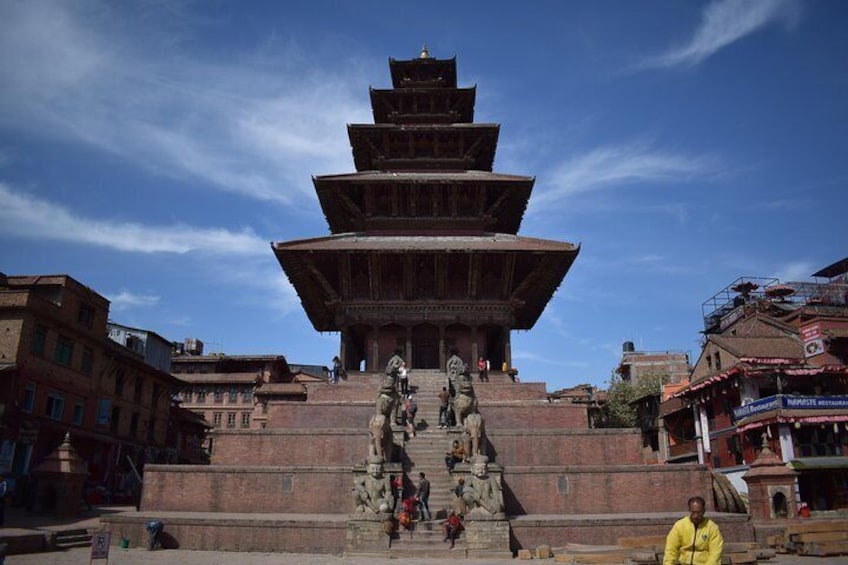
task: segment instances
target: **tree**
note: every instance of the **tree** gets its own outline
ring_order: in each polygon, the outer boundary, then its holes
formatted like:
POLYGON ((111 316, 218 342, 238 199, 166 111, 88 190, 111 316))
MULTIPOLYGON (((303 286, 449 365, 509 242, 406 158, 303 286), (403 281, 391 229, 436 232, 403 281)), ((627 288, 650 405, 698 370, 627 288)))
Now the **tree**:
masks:
POLYGON ((636 426, 637 422, 636 406, 632 402, 637 399, 653 394, 660 394, 662 390, 662 385, 669 382, 669 375, 662 373, 640 375, 635 382, 624 380, 618 372, 613 371, 610 377, 606 403, 601 410, 601 416, 597 424, 598 428, 624 428, 636 426))

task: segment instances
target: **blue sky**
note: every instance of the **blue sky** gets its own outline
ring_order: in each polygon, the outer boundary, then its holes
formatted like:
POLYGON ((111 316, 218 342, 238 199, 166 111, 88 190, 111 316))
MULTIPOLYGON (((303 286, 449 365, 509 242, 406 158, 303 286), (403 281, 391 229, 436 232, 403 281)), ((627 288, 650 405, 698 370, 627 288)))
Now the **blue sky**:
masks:
POLYGON ((536 186, 520 234, 582 243, 581 254, 533 330, 513 335, 514 360, 524 381, 547 381, 549 390, 586 382, 604 386, 626 340, 645 350, 698 350, 702 302, 740 275, 809 281, 809 274, 846 255, 845 213, 848 208, 848 4, 839 1, 441 2, 177 2, 15 1, 0 2, 0 270, 10 274, 67 273, 111 299, 114 321, 153 330, 173 341, 193 336, 226 353, 282 353, 292 362, 328 364, 338 345, 337 335, 314 332, 268 243, 328 234, 310 176, 354 171, 345 124, 372 122, 367 87, 389 88, 388 58, 414 58, 425 41, 434 57, 457 57, 459 85, 477 85, 476 121, 502 124, 494 171, 536 176, 536 186))

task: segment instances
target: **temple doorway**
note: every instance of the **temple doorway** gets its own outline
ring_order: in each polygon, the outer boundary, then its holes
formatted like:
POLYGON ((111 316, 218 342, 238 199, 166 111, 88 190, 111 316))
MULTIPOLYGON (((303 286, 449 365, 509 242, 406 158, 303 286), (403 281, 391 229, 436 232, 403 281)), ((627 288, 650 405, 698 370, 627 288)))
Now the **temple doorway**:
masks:
POLYGON ((423 324, 413 328, 412 341, 412 364, 414 369, 439 369, 439 331, 435 326, 428 324, 423 324))
POLYGON ((490 363, 491 370, 500 371, 505 358, 504 329, 499 326, 485 326, 485 349, 481 349, 480 354, 486 357, 490 363))

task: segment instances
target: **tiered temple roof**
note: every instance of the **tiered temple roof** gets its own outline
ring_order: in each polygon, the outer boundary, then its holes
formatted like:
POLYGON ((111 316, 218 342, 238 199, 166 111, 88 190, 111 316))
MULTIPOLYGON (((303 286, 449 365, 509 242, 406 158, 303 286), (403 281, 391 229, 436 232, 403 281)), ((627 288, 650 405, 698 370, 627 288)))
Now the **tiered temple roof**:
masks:
MULTIPOLYGON (((375 328, 369 343, 378 340, 377 328, 394 322, 410 327, 425 322, 437 325, 442 339, 449 324, 465 324, 477 352, 477 325, 488 324, 508 331, 532 328, 580 250, 578 245, 516 236, 534 183, 533 177, 492 173, 500 125, 473 123, 476 88, 457 88, 455 59, 432 59, 424 52, 421 58, 405 61, 389 59, 393 89, 370 89, 375 124, 349 124, 348 129, 356 173, 314 177, 313 183, 333 236, 277 243, 272 248, 297 292, 316 330, 343 332, 355 324, 375 328)), ((490 330, 490 348, 508 348, 508 338, 494 337, 490 330)), ((364 341, 356 347, 362 356, 370 355, 364 341)))

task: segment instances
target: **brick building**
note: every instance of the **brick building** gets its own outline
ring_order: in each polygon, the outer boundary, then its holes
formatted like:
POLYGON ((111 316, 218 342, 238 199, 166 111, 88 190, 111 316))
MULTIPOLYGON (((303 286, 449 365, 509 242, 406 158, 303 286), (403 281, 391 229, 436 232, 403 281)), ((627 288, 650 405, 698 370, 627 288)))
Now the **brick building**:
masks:
POLYGON ((317 371, 306 372, 299 369, 296 373, 292 372, 284 356, 278 355, 245 355, 203 354, 203 344, 200 340, 188 339, 171 361, 173 374, 180 383, 179 399, 182 408, 188 409, 201 416, 216 429, 260 429, 265 427, 267 422, 268 402, 272 400, 306 400, 305 382, 326 381, 326 378, 313 375, 317 371))
POLYGON ((699 461, 724 472, 742 492, 747 488, 740 479, 765 445, 798 472, 798 496, 814 510, 848 509, 848 317, 848 258, 815 273, 818 282, 791 282, 782 284, 775 279, 740 278, 705 303, 705 341, 688 385, 674 395, 679 411, 691 411, 699 461))
POLYGON ((140 471, 147 462, 166 462, 168 458, 166 438, 169 424, 170 396, 177 383, 170 374, 145 363, 144 354, 129 349, 107 337, 108 299, 66 275, 8 276, 0 274, 0 402, 2 406, 2 448, 0 471, 19 477, 27 474, 60 444, 65 433, 70 433, 73 445, 88 467, 90 480, 117 493, 133 490, 133 466, 140 471))
POLYGON ((654 462, 664 462, 669 459, 672 446, 676 446, 680 439, 679 435, 668 431, 660 412, 663 391, 666 385, 677 386, 688 381, 690 369, 689 353, 681 351, 637 351, 632 341, 625 341, 622 347, 622 356, 616 371, 623 381, 640 385, 641 394, 630 403, 636 411, 637 425, 643 434, 643 449, 646 460, 654 462))

